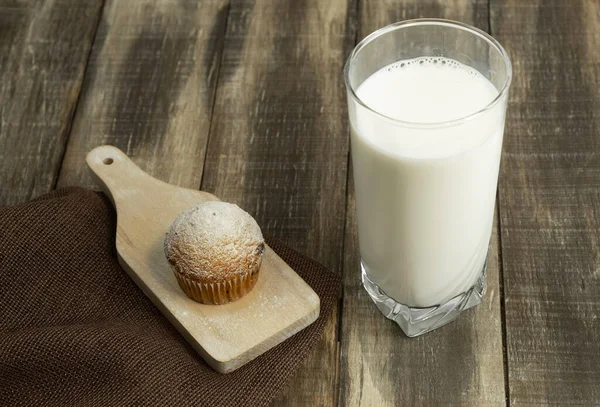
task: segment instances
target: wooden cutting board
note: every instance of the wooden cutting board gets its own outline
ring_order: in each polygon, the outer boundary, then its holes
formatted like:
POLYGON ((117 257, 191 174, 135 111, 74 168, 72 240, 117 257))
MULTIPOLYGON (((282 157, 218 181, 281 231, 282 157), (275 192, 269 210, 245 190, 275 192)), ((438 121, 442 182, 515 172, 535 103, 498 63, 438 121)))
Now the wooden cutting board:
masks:
POLYGON ((171 222, 182 212, 197 203, 219 199, 208 193, 179 187, 162 182, 148 175, 138 167, 120 150, 112 146, 100 146, 89 152, 86 159, 88 165, 99 180, 117 211, 116 246, 120 264, 135 282, 211 367, 222 373, 231 372, 293 335, 316 320, 320 309, 319 297, 273 250, 267 246, 257 283, 250 293, 238 301, 224 305, 204 305, 189 299, 178 286, 163 251, 163 241, 171 222))

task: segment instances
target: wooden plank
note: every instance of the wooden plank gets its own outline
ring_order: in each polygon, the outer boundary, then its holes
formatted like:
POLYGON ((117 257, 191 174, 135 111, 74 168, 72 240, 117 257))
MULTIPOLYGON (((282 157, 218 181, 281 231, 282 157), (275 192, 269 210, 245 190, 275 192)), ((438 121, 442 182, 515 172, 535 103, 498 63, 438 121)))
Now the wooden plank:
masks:
MULTIPOLYGON (((160 311, 209 365, 220 373, 232 372, 311 324, 319 317, 320 301, 318 296, 305 281, 268 246, 264 246, 264 254, 257 280, 253 277, 258 270, 246 269, 246 281, 255 281, 255 285, 239 300, 217 306, 198 302, 188 297, 180 287, 185 276, 174 272, 165 255, 165 238, 172 224, 181 213, 201 203, 220 200, 215 195, 193 189, 179 187, 154 179, 138 167, 120 150, 112 146, 99 146, 87 154, 86 162, 102 184, 103 190, 111 199, 117 211, 116 244, 120 264, 160 311)), ((240 293, 242 285, 221 284, 210 285, 225 297, 224 291, 240 293)), ((178 245, 176 236, 171 242, 174 247, 178 245)), ((197 284, 191 291, 200 291, 197 284)), ((173 250, 170 254, 175 254, 180 250, 173 250)), ((183 222, 189 224, 192 218, 183 222)))
MULTIPOLYGON (((349 184, 344 264, 344 296, 342 309, 340 406, 411 406, 415 405, 434 406, 462 405, 475 406, 504 406, 505 400, 499 277, 498 242, 497 227, 493 234, 488 268, 486 297, 483 303, 465 313, 452 323, 423 336, 411 339, 407 338, 395 323, 384 318, 377 309, 360 283, 359 256, 355 213, 354 190, 351 176, 349 184)), ((487 30, 487 1, 390 1, 377 3, 365 1, 361 3, 359 39, 382 26, 400 20, 422 17, 442 17, 466 22, 487 30)))
POLYGON ((96 186, 85 164, 86 152, 99 145, 111 144, 122 149, 141 167, 157 178, 178 185, 197 189, 200 183, 219 67, 228 8, 227 0, 141 0, 136 2, 107 0, 92 52, 89 66, 59 179, 58 186, 77 185, 91 187, 96 186))
MULTIPOLYGON (((347 0, 320 1, 316 0, 292 1, 249 0, 232 3, 216 100, 202 189, 215 194, 224 200, 237 203, 255 217, 265 233, 281 238, 294 248, 316 259, 333 270, 340 272, 344 222, 348 135, 345 93, 341 75, 344 56, 353 41, 353 33, 347 22, 347 0)), ((307 405, 330 406, 335 404, 337 373, 337 317, 332 314, 326 328, 324 338, 296 376, 287 392, 276 401, 277 405, 307 405)))
POLYGON ((503 43, 513 60, 514 73, 500 186, 500 203, 508 360, 511 405, 591 406, 600 403, 600 192, 600 97, 598 85, 600 78, 600 5, 596 0, 577 1, 531 1, 505 0, 492 2, 491 17, 493 34, 503 43))
POLYGON ((78 97, 87 60, 101 10, 102 0, 86 0, 22 1, 0 0, 0 206, 9 205, 24 201, 51 190, 59 168, 68 136, 73 111, 78 97))

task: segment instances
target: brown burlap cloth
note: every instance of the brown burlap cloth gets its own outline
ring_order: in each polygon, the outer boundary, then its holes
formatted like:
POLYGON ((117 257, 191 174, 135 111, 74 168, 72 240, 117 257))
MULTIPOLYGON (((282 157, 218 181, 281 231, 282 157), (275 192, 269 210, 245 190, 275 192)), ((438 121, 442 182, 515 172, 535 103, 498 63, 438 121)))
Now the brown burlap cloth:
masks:
POLYGON ((318 341, 338 295, 340 284, 339 278, 314 261, 272 239, 267 242, 318 294, 321 300, 321 317, 311 326, 234 372, 224 375, 211 370, 136 286, 118 265, 114 244, 116 216, 107 198, 99 193, 76 188, 57 191, 21 205, 0 209, 0 406, 24 405, 85 406, 266 406, 282 390, 296 369, 318 341))

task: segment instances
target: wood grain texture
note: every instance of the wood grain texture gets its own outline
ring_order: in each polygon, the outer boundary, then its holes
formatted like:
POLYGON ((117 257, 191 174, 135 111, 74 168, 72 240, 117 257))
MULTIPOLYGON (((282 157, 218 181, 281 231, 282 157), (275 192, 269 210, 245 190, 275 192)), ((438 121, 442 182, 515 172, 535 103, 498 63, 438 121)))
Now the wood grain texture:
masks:
MULTIPOLYGON (((409 340, 395 323, 383 317, 361 285, 353 183, 350 176, 348 201, 344 264, 344 296, 342 309, 340 406, 443 406, 454 405, 477 406, 502 406, 506 404, 503 361, 501 315, 499 295, 499 271, 497 226, 493 233, 488 267, 487 290, 483 303, 461 315, 456 321, 425 335, 409 340)), ((396 21, 424 17, 447 18, 466 22, 487 30, 487 2, 455 1, 387 1, 383 3, 361 1, 359 40, 376 29, 396 21)))
POLYGON ((600 213, 600 97, 598 85, 600 78, 600 5, 596 0, 576 1, 529 1, 506 0, 492 2, 491 12, 492 32, 506 48, 513 61, 514 73, 500 182, 500 202, 510 397, 512 405, 592 406, 600 403, 600 213))
MULTIPOLYGON (((316 259, 333 270, 340 271, 345 211, 346 172, 348 148, 348 131, 342 68, 345 54, 351 45, 353 33, 347 22, 348 0, 321 1, 317 0, 287 1, 232 1, 228 24, 202 189, 215 194, 224 200, 237 203, 255 217, 264 232, 279 237, 296 249, 316 259)), ((299 372, 284 395, 276 401, 276 405, 307 405, 330 406, 335 404, 337 373, 337 318, 334 312, 325 330, 324 338, 299 372)))
POLYGON ((227 0, 155 0, 127 1, 107 0, 90 60, 58 184, 60 186, 75 185, 95 187, 84 162, 87 152, 98 145, 111 144, 119 147, 154 176, 173 184, 197 189, 200 183, 223 42, 223 37, 228 10, 227 0))
POLYGON ((86 162, 100 181, 106 194, 110 197, 117 211, 116 246, 121 266, 190 344, 212 368, 222 373, 228 373, 242 366, 301 330, 316 320, 319 314, 320 301, 318 296, 270 247, 266 246, 258 280, 252 290, 240 299, 231 303, 217 306, 201 304, 187 297, 179 287, 164 253, 164 239, 171 224, 182 212, 199 203, 219 200, 215 196, 205 192, 174 186, 151 177, 138 167, 120 150, 111 146, 99 146, 87 154, 86 162))
POLYGON ((51 190, 59 168, 68 136, 73 110, 77 101, 86 64, 102 6, 102 0, 76 0, 22 1, 0 0, 0 206, 9 205, 24 201, 51 190))

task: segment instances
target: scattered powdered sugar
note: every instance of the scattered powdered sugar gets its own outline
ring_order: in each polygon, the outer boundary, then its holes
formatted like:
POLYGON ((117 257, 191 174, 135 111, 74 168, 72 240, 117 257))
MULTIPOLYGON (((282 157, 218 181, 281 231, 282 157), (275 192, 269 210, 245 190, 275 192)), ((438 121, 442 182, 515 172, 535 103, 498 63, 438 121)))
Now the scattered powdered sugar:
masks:
POLYGON ((249 294, 254 296, 243 308, 233 312, 224 312, 217 315, 205 316, 195 322, 202 325, 203 329, 212 331, 214 335, 218 336, 222 340, 211 343, 212 349, 218 349, 222 352, 228 350, 232 347, 232 338, 238 338, 242 335, 247 335, 251 332, 253 338, 261 337, 264 333, 259 327, 262 325, 254 326, 249 322, 251 318, 255 318, 265 321, 273 320, 289 302, 289 301, 277 293, 273 287, 273 282, 269 280, 263 280, 262 284, 271 285, 271 288, 265 288, 256 290, 249 294))

